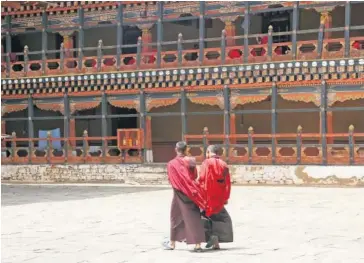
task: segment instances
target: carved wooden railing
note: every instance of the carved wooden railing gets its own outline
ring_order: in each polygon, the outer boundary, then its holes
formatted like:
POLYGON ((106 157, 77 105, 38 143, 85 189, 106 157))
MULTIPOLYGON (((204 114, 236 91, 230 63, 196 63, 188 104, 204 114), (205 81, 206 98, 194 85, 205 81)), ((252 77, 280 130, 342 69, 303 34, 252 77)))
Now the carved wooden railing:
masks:
MULTIPOLYGON (((260 164, 264 165, 271 164, 302 165, 308 164, 349 165, 364 165, 364 133, 357 133, 351 128, 348 133, 335 133, 323 135, 316 133, 303 133, 300 127, 296 133, 278 134, 255 134, 251 127, 247 134, 235 134, 228 136, 221 134, 209 134, 207 129, 201 135, 186 135, 185 139, 189 146, 189 153, 199 162, 204 161, 207 145, 212 144, 223 146, 222 158, 232 164, 260 164)), ((2 164, 59 164, 68 163, 72 164, 93 163, 140 163, 144 162, 143 154, 144 150, 143 136, 137 135, 137 133, 125 140, 121 140, 121 145, 117 144, 118 136, 104 137, 89 137, 85 131, 83 137, 65 138, 53 138, 49 136, 43 139, 35 138, 18 138, 13 133, 12 138, 2 139, 2 164), (46 142, 46 147, 39 149, 40 141, 46 142), (59 147, 54 147, 52 142, 60 142, 59 147)))
POLYGON ((297 133, 277 134, 255 134, 253 128, 249 128, 248 134, 235 134, 227 136, 220 134, 209 134, 205 127, 204 133, 199 135, 186 135, 185 139, 189 147, 188 151, 190 155, 196 158, 197 162, 202 162, 205 157, 207 146, 210 144, 220 145, 224 151, 221 154, 222 158, 232 164, 286 164, 295 165, 308 164, 349 165, 364 165, 364 133, 355 133, 352 126, 350 126, 348 133, 338 133, 324 134, 314 133, 303 133, 301 127, 297 128, 297 133))
MULTIPOLYGON (((293 58, 292 49, 292 42, 278 43, 272 43, 252 45, 248 45, 248 54, 244 54, 245 46, 225 46, 224 41, 222 42, 222 46, 217 48, 205 48, 203 53, 204 57, 199 59, 199 49, 190 49, 182 50, 181 45, 181 39, 179 39, 179 50, 161 52, 161 61, 159 65, 157 63, 157 52, 142 52, 142 46, 141 39, 135 47, 139 48, 136 54, 106 55, 102 54, 103 47, 101 41, 98 48, 86 48, 97 50, 98 56, 93 56, 65 57, 65 52, 71 53, 77 49, 65 50, 62 45, 61 50, 57 51, 60 55, 60 59, 33 60, 29 60, 29 53, 37 54, 42 52, 30 52, 26 46, 24 53, 18 53, 15 55, 24 57, 24 61, 19 61, 7 63, 5 61, 10 61, 10 54, 3 55, 2 72, 2 77, 16 78, 23 77, 35 77, 51 75, 60 75, 105 72, 128 71, 139 69, 174 68, 198 66, 223 65, 249 63, 254 63, 295 60, 330 59, 345 58, 345 38, 337 38, 339 39, 314 40, 297 42, 297 52, 296 58, 293 58)), ((364 56, 364 37, 351 37, 350 42, 349 57, 359 57, 364 56)))
POLYGON ((2 164, 59 164, 68 163, 72 164, 93 163, 139 163, 143 162, 143 146, 144 142, 142 133, 136 131, 129 131, 128 138, 118 143, 118 136, 102 137, 89 137, 87 131, 84 132, 83 137, 63 138, 52 138, 49 133, 48 138, 17 138, 14 132, 11 138, 2 140, 2 164), (40 142, 43 142, 47 145, 44 147, 40 147, 40 142), (60 143, 54 146, 55 141, 60 143))

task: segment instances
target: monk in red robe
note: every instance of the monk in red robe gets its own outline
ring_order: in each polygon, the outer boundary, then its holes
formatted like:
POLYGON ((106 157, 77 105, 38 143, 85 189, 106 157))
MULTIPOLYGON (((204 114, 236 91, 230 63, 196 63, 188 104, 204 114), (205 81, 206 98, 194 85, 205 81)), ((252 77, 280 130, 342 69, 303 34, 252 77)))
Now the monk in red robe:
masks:
POLYGON ((164 248, 168 250, 174 250, 176 241, 181 242, 185 241, 188 244, 195 244, 194 252, 202 252, 201 243, 206 242, 203 222, 201 220, 200 207, 205 207, 205 201, 202 196, 201 191, 196 181, 197 173, 194 161, 190 158, 186 156, 187 144, 184 142, 178 142, 175 148, 177 155, 174 159, 169 162, 167 168, 168 178, 173 190, 173 197, 171 209, 171 226, 170 241, 163 243, 164 248))
POLYGON ((224 161, 220 159, 218 155, 222 153, 222 148, 215 145, 210 145, 207 149, 207 159, 202 163, 200 173, 198 180, 200 186, 204 197, 206 201, 204 209, 204 219, 205 231, 207 243, 206 248, 220 249, 219 242, 224 243, 233 242, 233 236, 232 221, 229 214, 224 206, 228 201, 230 197, 231 187, 231 180, 228 166, 224 161))

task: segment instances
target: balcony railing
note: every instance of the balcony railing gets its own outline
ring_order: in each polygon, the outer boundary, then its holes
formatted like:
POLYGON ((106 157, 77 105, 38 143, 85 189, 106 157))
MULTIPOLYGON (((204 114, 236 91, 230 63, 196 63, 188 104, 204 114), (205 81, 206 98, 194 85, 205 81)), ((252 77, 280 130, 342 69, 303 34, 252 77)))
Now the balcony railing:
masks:
POLYGON ((255 134, 253 128, 250 128, 248 134, 234 134, 227 136, 220 134, 209 134, 206 128, 203 134, 199 135, 186 135, 185 138, 189 147, 189 154, 195 157, 198 162, 202 162, 205 157, 208 144, 215 144, 221 146, 223 150, 221 154, 223 159, 227 160, 231 164, 266 164, 305 165, 311 164, 322 165, 364 165, 364 133, 354 133, 353 127, 351 126, 348 133, 330 133, 325 135, 317 133, 303 133, 301 127, 298 128, 297 133, 273 134, 255 134))
MULTIPOLYGON (((207 129, 201 135, 185 135, 189 148, 189 154, 195 157, 199 163, 205 158, 206 149, 209 144, 216 144, 222 146, 223 150, 222 157, 231 164, 255 164, 266 165, 270 164, 303 165, 315 164, 320 165, 364 165, 364 133, 355 133, 352 126, 347 133, 332 133, 324 135, 316 133, 303 133, 300 127, 296 133, 278 134, 255 134, 251 127, 248 134, 232 134, 228 136, 221 134, 209 134, 207 129)), ((2 139, 2 164, 55 164, 110 163, 145 163, 144 156, 145 149, 142 141, 130 140, 118 145, 116 136, 112 137, 88 137, 87 131, 83 137, 67 138, 54 138, 50 137, 42 139, 36 138, 16 138, 15 134, 10 138, 2 139), (42 140, 45 147, 40 147, 42 140)))
MULTIPOLYGON (((192 44, 199 44, 200 40, 183 40, 181 33, 177 41, 161 43, 162 47, 156 51, 145 52, 147 46, 147 50, 154 50, 158 43, 143 43, 140 37, 136 45, 104 46, 101 39, 96 48, 92 47, 72 49, 64 49, 62 44, 60 50, 30 51, 26 45, 23 53, 3 54, 2 77, 15 78, 54 75, 79 74, 101 72, 130 71, 163 68, 173 68, 232 64, 257 63, 276 61, 326 59, 350 57, 364 57, 364 36, 359 37, 328 39, 323 38, 323 28, 316 30, 306 30, 298 31, 297 34, 307 34, 318 33, 318 38, 314 40, 278 43, 273 43, 273 37, 277 35, 290 35, 294 32, 273 33, 271 29, 265 34, 248 35, 248 39, 253 40, 259 37, 268 39, 267 43, 261 44, 248 45, 249 40, 242 45, 226 46, 227 40, 241 40, 245 36, 227 37, 224 30, 220 38, 208 38, 203 40, 207 42, 218 42, 220 47, 212 48, 184 49, 183 45, 187 43, 192 44), (132 54, 121 54, 122 48, 137 48, 137 53, 132 54), (169 51, 159 51, 169 45, 177 45, 177 50, 169 51), (105 50, 119 50, 113 55, 104 55, 105 50), (95 56, 84 56, 84 52, 91 52, 96 51, 95 56), (29 58, 33 56, 42 55, 42 59, 33 60, 29 58), (47 59, 47 55, 52 55, 60 59, 47 59), (77 57, 69 57, 69 54, 77 53, 77 57), (21 58, 22 61, 14 61, 14 57, 21 58)), ((364 26, 355 26, 350 30, 364 30, 364 26)), ((327 30, 335 32, 344 30, 344 28, 335 28, 327 30)))
POLYGON ((141 163, 143 160, 143 141, 137 136, 130 136, 129 139, 118 141, 118 136, 102 137, 89 137, 87 131, 85 131, 83 137, 58 138, 54 138, 50 135, 46 138, 17 138, 14 132, 11 138, 7 138, 2 141, 2 164, 44 164, 48 163, 53 164, 60 164, 69 163, 73 164, 92 163, 112 163, 116 164, 123 163, 141 163))

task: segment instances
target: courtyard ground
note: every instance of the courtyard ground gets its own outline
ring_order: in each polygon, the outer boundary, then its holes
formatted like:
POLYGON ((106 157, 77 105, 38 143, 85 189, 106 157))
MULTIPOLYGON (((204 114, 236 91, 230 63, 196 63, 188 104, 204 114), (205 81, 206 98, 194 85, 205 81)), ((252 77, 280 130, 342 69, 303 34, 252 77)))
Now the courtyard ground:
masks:
POLYGON ((2 263, 28 262, 55 263, 100 262, 104 263, 125 262, 192 262, 247 262, 282 263, 297 262, 308 263, 312 262, 329 263, 344 262, 355 263, 364 262, 364 189, 356 188, 308 188, 286 187, 233 187, 231 200, 227 208, 231 215, 234 225, 235 243, 223 245, 223 250, 215 252, 208 251, 200 254, 191 253, 185 244, 179 244, 177 251, 163 251, 160 244, 169 234, 169 211, 172 193, 169 188, 115 186, 111 185, 93 186, 71 185, 64 186, 56 185, 39 186, 25 185, 2 185, 2 263))

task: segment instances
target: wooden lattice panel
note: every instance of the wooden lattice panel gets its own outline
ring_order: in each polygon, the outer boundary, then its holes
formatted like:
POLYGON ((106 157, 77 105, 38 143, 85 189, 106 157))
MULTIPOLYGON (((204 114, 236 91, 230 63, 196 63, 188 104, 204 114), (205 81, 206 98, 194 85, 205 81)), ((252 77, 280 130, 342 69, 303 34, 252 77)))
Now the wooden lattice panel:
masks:
POLYGON ((139 149, 143 148, 144 140, 143 132, 142 129, 118 129, 117 132, 117 143, 118 147, 120 150, 139 149))

